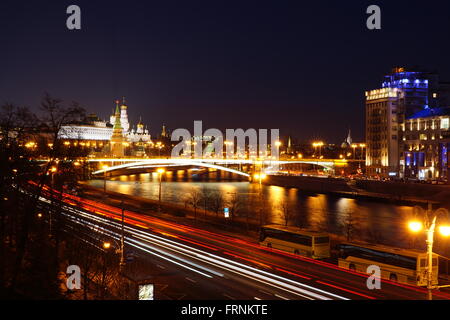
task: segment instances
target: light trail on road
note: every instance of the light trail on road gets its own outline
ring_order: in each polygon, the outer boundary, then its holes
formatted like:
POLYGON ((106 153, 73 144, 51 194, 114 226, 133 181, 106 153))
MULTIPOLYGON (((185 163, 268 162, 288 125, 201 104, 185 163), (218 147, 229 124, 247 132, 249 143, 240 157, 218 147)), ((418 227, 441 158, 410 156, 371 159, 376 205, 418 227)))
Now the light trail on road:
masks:
MULTIPOLYGON (((229 274, 255 282, 266 287, 270 285, 273 289, 304 299, 346 299, 350 298, 377 299, 386 299, 385 293, 381 291, 370 291, 362 288, 365 283, 367 276, 338 268, 336 265, 266 248, 245 240, 192 227, 178 224, 124 209, 125 228, 128 235, 126 239, 126 244, 142 251, 210 279, 223 277, 213 272, 221 274, 229 274), (293 269, 288 265, 276 263, 270 258, 275 256, 288 258, 302 263, 311 265, 313 273, 305 272, 305 267, 301 270, 293 269), (257 253, 263 253, 266 257, 255 258, 257 253), (332 277, 328 274, 330 270, 335 270, 332 277), (359 287, 354 287, 351 283, 358 283, 359 287), (296 290, 291 290, 291 285, 295 286, 296 290), (321 288, 330 288, 333 292, 321 288), (363 281, 357 282, 357 277, 363 281), (291 280, 292 276, 298 281, 291 280), (205 242, 207 238, 212 241, 205 242), (307 280, 308 284, 302 283, 307 280)), ((63 199, 66 204, 65 209, 70 211, 75 216, 82 216, 96 222, 93 231, 100 231, 117 240, 121 237, 118 232, 113 232, 107 228, 120 230, 121 209, 102 203, 63 193, 63 199), (100 229, 98 223, 108 227, 100 229)), ((419 287, 414 287, 382 280, 395 289, 394 296, 403 299, 411 299, 411 292, 422 295, 425 291, 419 287)), ((435 292, 436 297, 449 299, 449 295, 442 292, 435 292)))
MULTIPOLYGON (((197 273, 209 278, 213 276, 223 277, 224 274, 194 262, 196 260, 202 263, 226 272, 231 272, 242 277, 264 284, 297 296, 304 299, 319 299, 323 300, 336 299, 348 300, 348 298, 304 284, 261 270, 252 267, 211 253, 205 252, 197 248, 192 247, 179 242, 136 229, 126 224, 127 239, 126 242, 128 245, 197 273)), ((96 223, 77 220, 73 215, 65 213, 66 216, 74 222, 88 227, 97 232, 101 231, 102 233, 107 234, 116 240, 120 240, 120 235, 104 226, 116 228, 120 228, 120 224, 68 206, 64 206, 64 210, 93 221, 96 223)))

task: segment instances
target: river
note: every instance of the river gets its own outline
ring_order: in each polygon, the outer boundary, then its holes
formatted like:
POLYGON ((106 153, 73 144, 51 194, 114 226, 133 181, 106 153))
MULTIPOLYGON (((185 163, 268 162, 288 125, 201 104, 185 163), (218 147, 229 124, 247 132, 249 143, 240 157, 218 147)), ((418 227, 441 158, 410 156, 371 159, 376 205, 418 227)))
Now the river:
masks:
MULTIPOLYGON (((286 215, 290 216, 287 224, 302 227, 325 231, 346 237, 350 234, 352 239, 406 247, 417 245, 417 241, 407 228, 407 221, 413 216, 413 208, 409 206, 402 206, 379 201, 372 201, 333 196, 322 194, 313 194, 304 192, 296 188, 287 188, 275 186, 261 186, 249 182, 207 181, 175 181, 169 176, 162 181, 161 196, 163 202, 170 202, 184 205, 187 199, 193 194, 209 194, 212 198, 219 193, 224 200, 224 206, 237 206, 237 215, 246 216, 246 214, 258 218, 259 209, 262 204, 266 215, 266 223, 284 224, 286 215)), ((133 175, 116 177, 106 181, 108 190, 149 199, 158 200, 159 190, 159 182, 157 174, 146 173, 133 175)), ((103 180, 90 180, 89 185, 103 188, 103 180)), ((202 201, 199 208, 203 208, 202 201)))

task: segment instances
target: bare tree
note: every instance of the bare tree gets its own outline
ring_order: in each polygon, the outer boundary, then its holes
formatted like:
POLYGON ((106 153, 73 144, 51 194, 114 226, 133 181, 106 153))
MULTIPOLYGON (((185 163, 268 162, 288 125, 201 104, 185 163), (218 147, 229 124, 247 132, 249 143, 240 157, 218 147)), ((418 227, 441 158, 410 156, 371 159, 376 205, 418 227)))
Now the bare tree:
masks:
POLYGON ((200 191, 201 195, 201 200, 203 204, 205 216, 206 216, 207 212, 208 205, 211 199, 211 192, 204 184, 200 191))
POLYGON ((351 241, 353 239, 359 228, 359 224, 357 219, 355 218, 352 210, 348 210, 346 213, 346 216, 342 224, 347 241, 351 241))
POLYGON ((289 203, 287 200, 285 200, 280 203, 279 208, 280 214, 283 220, 285 226, 288 226, 289 222, 290 222, 294 215, 294 212, 289 203))
POLYGON ((234 193, 233 195, 227 202, 229 208, 229 212, 232 220, 236 215, 237 217, 237 213, 241 211, 242 204, 242 200, 241 199, 237 193, 234 193))
POLYGON ((214 191, 211 196, 210 207, 216 214, 217 217, 219 213, 223 208, 225 204, 225 201, 221 192, 218 191, 214 191))
MULTIPOLYGON (((13 275, 10 286, 10 290, 14 290, 16 283, 18 274, 21 272, 23 259, 28 241, 29 226, 31 222, 31 217, 35 216, 38 200, 41 195, 43 187, 49 177, 48 173, 51 166, 55 165, 55 160, 60 156, 62 151, 61 132, 63 126, 72 124, 84 116, 84 109, 74 102, 68 107, 62 106, 62 100, 53 98, 47 93, 46 93, 41 102, 41 110, 43 114, 41 119, 42 125, 39 129, 45 131, 50 136, 49 151, 48 155, 49 161, 43 167, 34 191, 33 196, 27 204, 25 211, 26 213, 22 222, 21 235, 18 240, 16 257, 13 275)), ((59 250, 56 247, 56 252, 59 250)))
POLYGON ((194 217, 196 220, 197 216, 197 208, 201 206, 200 205, 202 201, 202 195, 200 191, 196 188, 192 188, 189 192, 186 199, 186 203, 188 203, 193 209, 194 207, 194 217))

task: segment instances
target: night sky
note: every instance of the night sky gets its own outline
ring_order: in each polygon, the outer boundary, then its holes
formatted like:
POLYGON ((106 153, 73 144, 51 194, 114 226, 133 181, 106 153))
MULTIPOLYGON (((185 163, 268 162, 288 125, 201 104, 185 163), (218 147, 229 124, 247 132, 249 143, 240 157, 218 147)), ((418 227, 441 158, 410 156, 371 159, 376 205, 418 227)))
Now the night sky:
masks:
POLYGON ((158 133, 163 122, 170 128, 192 128, 194 120, 203 120, 204 128, 279 128, 282 135, 291 135, 305 141, 320 138, 328 142, 341 143, 350 127, 356 141, 364 138, 364 90, 380 88, 383 75, 394 66, 420 66, 439 71, 443 80, 450 80, 450 1, 235 1, 78 1, 2 0, 0 4, 0 103, 11 102, 36 108, 45 91, 66 101, 78 101, 89 111, 107 119, 116 99, 126 95, 131 121, 135 123, 141 115, 153 135, 158 133), (66 28, 66 7, 72 4, 80 5, 82 13, 82 31, 71 31, 66 28), (382 9, 382 30, 369 31, 366 27, 366 7, 377 3, 382 9))

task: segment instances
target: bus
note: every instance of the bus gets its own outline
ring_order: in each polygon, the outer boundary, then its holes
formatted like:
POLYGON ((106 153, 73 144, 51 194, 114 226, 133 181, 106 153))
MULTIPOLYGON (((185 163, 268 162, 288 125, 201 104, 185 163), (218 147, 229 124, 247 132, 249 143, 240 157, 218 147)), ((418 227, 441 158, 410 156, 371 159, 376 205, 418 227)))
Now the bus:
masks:
POLYGON ((317 259, 327 258, 330 257, 330 239, 328 234, 299 228, 275 225, 266 225, 261 228, 260 233, 260 245, 285 251, 317 259))
MULTIPOLYGON (((339 267, 366 274, 368 266, 373 265, 379 266, 381 270, 381 278, 396 282, 413 285, 422 286, 427 286, 427 252, 377 245, 357 243, 343 243, 338 246, 339 253, 338 262, 339 267)), ((433 285, 438 285, 438 255, 433 253, 432 262, 433 285)))

